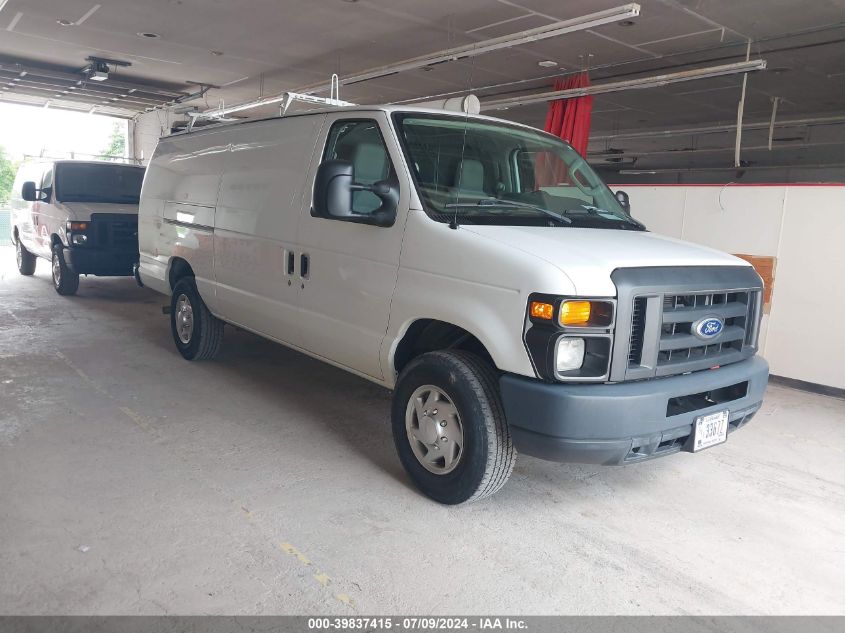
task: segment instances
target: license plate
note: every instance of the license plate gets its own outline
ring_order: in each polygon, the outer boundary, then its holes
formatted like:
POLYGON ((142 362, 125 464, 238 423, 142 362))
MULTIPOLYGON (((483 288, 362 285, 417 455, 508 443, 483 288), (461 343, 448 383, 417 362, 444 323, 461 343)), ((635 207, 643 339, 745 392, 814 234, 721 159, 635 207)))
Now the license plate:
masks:
POLYGON ((693 453, 724 442, 726 442, 729 419, 729 410, 722 411, 699 417, 695 419, 695 431, 693 447, 693 453))

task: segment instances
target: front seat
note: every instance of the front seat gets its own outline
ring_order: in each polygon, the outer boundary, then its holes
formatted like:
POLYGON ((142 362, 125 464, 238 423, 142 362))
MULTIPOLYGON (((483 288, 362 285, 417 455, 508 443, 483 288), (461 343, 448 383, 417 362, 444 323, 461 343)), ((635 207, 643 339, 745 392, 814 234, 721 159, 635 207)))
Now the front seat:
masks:
POLYGON ((479 160, 469 158, 460 162, 457 167, 454 182, 457 199, 464 199, 469 198, 478 199, 490 197, 489 193, 485 191, 485 171, 484 164, 479 160))
MULTIPOLYGON (((376 143, 360 143, 355 148, 353 159, 354 176, 357 183, 371 185, 387 178, 388 159, 384 146, 376 143)), ((354 191, 352 201, 353 212, 359 214, 370 214, 381 206, 382 202, 376 195, 369 191, 354 191)))

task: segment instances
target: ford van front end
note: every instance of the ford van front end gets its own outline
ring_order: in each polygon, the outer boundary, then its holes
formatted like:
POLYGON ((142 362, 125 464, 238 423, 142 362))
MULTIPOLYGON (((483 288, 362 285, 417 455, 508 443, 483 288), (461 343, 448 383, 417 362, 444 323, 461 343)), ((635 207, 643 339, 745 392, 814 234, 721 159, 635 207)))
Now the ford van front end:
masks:
POLYGON ((539 380, 505 373, 500 380, 503 402, 514 441, 519 451, 552 460, 607 464, 629 463, 682 451, 694 452, 726 441, 728 434, 746 424, 760 408, 768 377, 768 363, 756 356, 763 287, 759 275, 749 266, 683 266, 616 269, 610 276, 618 291, 611 301, 532 296, 527 311, 524 340, 539 380), (606 311, 602 319, 567 323, 565 313, 571 303, 593 303, 606 311), (535 307, 536 302, 549 307, 542 311, 535 307))

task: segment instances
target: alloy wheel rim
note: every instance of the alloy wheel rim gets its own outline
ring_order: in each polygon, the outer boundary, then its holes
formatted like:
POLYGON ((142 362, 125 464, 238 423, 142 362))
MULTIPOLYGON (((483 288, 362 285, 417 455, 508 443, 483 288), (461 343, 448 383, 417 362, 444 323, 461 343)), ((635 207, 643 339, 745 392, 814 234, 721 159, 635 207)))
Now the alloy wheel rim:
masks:
POLYGON ((462 423, 458 411, 451 398, 441 388, 431 385, 423 385, 414 391, 408 402, 406 410, 406 433, 413 452, 418 461, 425 469, 434 474, 443 475, 450 473, 458 466, 463 456, 464 436, 462 423))
POLYGON ((57 287, 61 284, 61 276, 62 272, 61 269, 61 265, 58 258, 58 255, 54 253, 52 261, 52 275, 54 283, 57 287))
POLYGON ((176 331, 180 341, 184 344, 190 343, 194 326, 193 310, 190 300, 185 294, 181 294, 177 299, 176 305, 175 318, 176 331))

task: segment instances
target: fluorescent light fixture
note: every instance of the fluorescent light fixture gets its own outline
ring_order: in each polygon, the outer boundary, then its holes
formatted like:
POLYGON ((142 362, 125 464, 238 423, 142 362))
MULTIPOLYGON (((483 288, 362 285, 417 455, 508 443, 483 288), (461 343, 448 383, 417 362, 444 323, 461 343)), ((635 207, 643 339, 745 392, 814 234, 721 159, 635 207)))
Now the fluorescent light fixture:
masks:
POLYGON ((74 24, 78 26, 81 25, 91 17, 96 11, 100 9, 102 5, 96 4, 79 19, 74 24))
MULTIPOLYGON (((391 75, 441 63, 467 59, 498 50, 560 36, 571 33, 590 29, 629 18, 639 16, 641 7, 635 3, 632 3, 613 8, 519 32, 412 58, 388 65, 371 69, 340 79, 340 84, 347 85, 391 75)), ((330 89, 330 84, 316 84, 297 89, 297 92, 320 92, 330 89)))
POLYGON ((17 12, 10 22, 6 28, 7 31, 11 32, 15 29, 17 25, 24 15, 23 12, 17 12))
MULTIPOLYGON (((639 4, 631 3, 621 6, 566 20, 559 21, 543 26, 407 59, 396 63, 370 69, 339 79, 339 85, 349 85, 435 65, 474 57, 491 52, 594 28, 607 24, 639 16, 641 8, 639 4)), ((285 93, 278 96, 255 100, 220 110, 213 110, 198 114, 199 118, 213 118, 236 112, 281 102, 286 100, 285 93)), ((288 94, 325 92, 331 90, 331 84, 322 82, 301 87, 288 94)))
POLYGON ((0 0, 0 10, 1 12, 8 2, 8 0, 0 0))
POLYGON ((762 70, 766 68, 766 61, 761 59, 683 71, 630 80, 600 84, 585 87, 539 93, 482 102, 482 110, 500 110, 556 100, 635 89, 643 89, 659 87, 675 83, 762 70))

